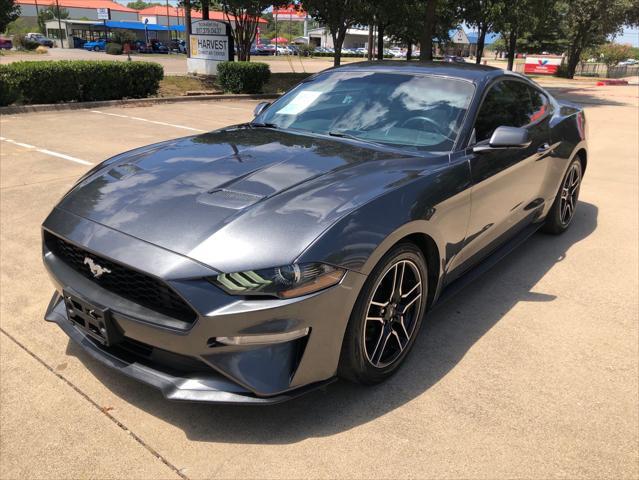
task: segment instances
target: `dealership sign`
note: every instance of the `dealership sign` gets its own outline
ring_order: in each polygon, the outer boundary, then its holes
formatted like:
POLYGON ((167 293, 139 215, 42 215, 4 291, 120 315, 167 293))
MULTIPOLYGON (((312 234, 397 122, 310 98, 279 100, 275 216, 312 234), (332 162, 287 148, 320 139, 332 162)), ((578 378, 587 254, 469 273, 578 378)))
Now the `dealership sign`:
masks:
POLYGON ((222 22, 203 20, 192 22, 192 33, 190 36, 190 48, 191 58, 195 59, 215 61, 216 62, 233 60, 233 43, 229 24, 222 22))
POLYGON ((97 8, 97 18, 100 20, 110 20, 111 17, 109 8, 97 8))
POLYGON ((551 75, 555 74, 562 63, 564 57, 555 55, 527 55, 524 67, 524 73, 529 74, 546 74, 551 75))

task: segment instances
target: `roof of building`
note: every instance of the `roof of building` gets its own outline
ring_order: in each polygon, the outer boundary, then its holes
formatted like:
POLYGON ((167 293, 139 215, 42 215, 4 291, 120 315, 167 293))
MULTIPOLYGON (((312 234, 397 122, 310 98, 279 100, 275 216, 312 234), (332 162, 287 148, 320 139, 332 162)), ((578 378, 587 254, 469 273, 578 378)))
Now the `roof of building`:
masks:
MULTIPOLYGON (((108 8, 115 11, 128 12, 136 13, 137 11, 110 0, 58 0, 59 6, 62 8, 83 8, 87 9, 108 8)), ((16 0, 16 3, 22 5, 36 5, 36 0, 16 0)), ((44 8, 48 7, 50 5, 46 1, 40 0, 38 4, 39 7, 44 8)))
MULTIPOLYGON (((167 16, 167 10, 166 6, 160 6, 156 5, 137 11, 142 16, 167 16)), ((209 13, 209 20, 225 21, 229 21, 224 13, 225 12, 211 10, 209 13)), ((168 12, 170 17, 184 17, 184 8, 169 7, 168 12)), ((192 18, 198 19, 202 19, 202 12, 192 9, 191 14, 192 18)), ((260 18, 259 23, 267 23, 266 19, 260 18)), ((234 18, 231 14, 230 18, 233 20, 234 18)))

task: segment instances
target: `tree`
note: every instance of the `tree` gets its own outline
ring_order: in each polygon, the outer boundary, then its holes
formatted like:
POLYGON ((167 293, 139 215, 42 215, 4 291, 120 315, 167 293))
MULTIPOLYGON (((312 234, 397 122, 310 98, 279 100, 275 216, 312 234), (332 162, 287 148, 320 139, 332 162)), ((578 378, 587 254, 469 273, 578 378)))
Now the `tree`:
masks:
POLYGON ((348 29, 360 21, 366 6, 366 0, 305 0, 304 6, 312 17, 318 20, 328 28, 333 40, 333 44, 335 52, 334 57, 334 66, 339 66, 341 62, 341 53, 343 44, 348 29))
POLYGON ((20 15, 20 6, 16 4, 15 0, 0 0, 0 32, 4 32, 6 29, 8 24, 16 20, 20 15))
POLYGON ((420 42, 420 33, 422 26, 422 18, 415 14, 417 6, 415 1, 403 1, 395 5, 394 10, 396 16, 396 20, 390 23, 387 29, 387 33, 392 40, 407 45, 407 61, 411 61, 412 57, 412 46, 420 42))
POLYGON ((596 52, 603 63, 608 67, 616 66, 620 62, 626 60, 631 57, 632 51, 632 47, 629 45, 619 44, 610 42, 600 46, 596 52))
POLYGON ((239 61, 249 61, 251 45, 254 41, 262 12, 272 3, 266 0, 222 0, 221 5, 226 17, 234 26, 233 35, 239 61))
POLYGON ((422 23, 420 43, 420 60, 425 61, 433 61, 433 56, 432 52, 433 46, 433 38, 435 31, 437 0, 426 0, 420 3, 425 3, 423 10, 422 23))
MULTIPOLYGON (((46 22, 57 18, 57 7, 53 4, 49 5, 49 6, 39 9, 37 20, 39 31, 43 34, 46 30, 45 26, 46 22)), ((70 16, 68 10, 64 8, 60 8, 60 19, 66 19, 70 16)))
POLYGON ((516 54, 519 39, 527 32, 535 29, 534 25, 544 14, 548 5, 546 5, 554 0, 518 0, 517 2, 513 2, 505 8, 501 9, 501 13, 494 22, 494 27, 495 31, 501 34, 504 40, 508 60, 507 69, 512 71, 514 66, 514 61, 516 54))
MULTIPOLYGON (((499 21, 502 12, 506 7, 504 0, 466 0, 461 2, 460 7, 460 15, 470 27, 476 28, 478 33, 478 38, 476 52, 476 63, 480 64, 485 44, 486 33, 494 31, 495 22, 499 21)), ((518 2, 508 2, 507 8, 512 8, 514 4, 519 3, 518 2)))
POLYGON ((635 0, 560 0, 557 6, 557 12, 562 30, 568 43, 567 62, 567 78, 573 78, 577 66, 584 51, 590 47, 598 46, 606 42, 607 38, 619 32, 625 23, 632 20, 636 7, 635 0))

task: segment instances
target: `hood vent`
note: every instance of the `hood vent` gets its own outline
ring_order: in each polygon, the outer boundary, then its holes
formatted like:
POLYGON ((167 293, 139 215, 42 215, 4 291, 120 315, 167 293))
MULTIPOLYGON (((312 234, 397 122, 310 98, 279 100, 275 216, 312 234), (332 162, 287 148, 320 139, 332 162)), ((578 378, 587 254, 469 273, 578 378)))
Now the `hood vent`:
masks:
POLYGON ((256 203, 264 197, 262 196, 246 193, 223 189, 216 189, 198 196, 197 202, 203 204, 237 210, 243 209, 256 203))

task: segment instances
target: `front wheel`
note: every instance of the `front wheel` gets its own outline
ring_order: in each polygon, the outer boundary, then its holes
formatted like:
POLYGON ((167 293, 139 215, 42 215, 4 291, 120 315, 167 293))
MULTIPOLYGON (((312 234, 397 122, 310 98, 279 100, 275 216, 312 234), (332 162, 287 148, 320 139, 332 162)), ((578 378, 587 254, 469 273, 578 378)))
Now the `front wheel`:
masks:
POLYGON ((97 46, 96 46, 92 49, 96 52, 99 52, 100 50, 101 49, 97 46))
POLYGON ((343 344, 338 371, 339 376, 358 383, 367 384, 379 383, 392 375, 402 363, 412 347, 420 327, 425 312, 428 288, 427 266, 421 250, 411 243, 402 243, 390 250, 372 271, 359 296, 348 324, 343 344))
POLYGON ((579 159, 574 159, 570 165, 564 177, 552 207, 548 214, 544 225, 542 229, 546 232, 557 235, 562 233, 567 230, 573 220, 578 200, 583 171, 581 163, 579 159))

